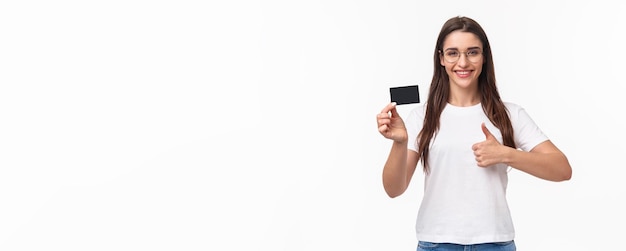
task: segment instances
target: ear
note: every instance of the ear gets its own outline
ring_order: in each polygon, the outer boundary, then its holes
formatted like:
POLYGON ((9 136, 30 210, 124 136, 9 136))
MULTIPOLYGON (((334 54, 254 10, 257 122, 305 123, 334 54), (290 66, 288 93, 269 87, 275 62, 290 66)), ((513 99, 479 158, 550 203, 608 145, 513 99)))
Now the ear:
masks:
POLYGON ((442 53, 440 50, 438 53, 439 54, 440 64, 442 67, 445 67, 445 64, 442 53))

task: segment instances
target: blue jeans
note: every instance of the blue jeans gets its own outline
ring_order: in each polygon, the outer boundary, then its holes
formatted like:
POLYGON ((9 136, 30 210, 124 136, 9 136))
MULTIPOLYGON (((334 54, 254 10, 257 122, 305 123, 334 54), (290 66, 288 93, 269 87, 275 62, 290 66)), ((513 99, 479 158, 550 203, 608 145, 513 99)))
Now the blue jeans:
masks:
POLYGON ((436 243, 421 241, 419 241, 417 251, 515 251, 516 247, 514 241, 487 243, 467 245, 463 245, 447 243, 436 243))

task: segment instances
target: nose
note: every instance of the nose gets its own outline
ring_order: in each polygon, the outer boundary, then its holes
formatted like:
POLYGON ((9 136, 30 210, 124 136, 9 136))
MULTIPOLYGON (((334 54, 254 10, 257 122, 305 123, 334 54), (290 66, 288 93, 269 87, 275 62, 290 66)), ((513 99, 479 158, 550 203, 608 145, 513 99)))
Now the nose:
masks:
POLYGON ((462 67, 463 67, 469 64, 469 60, 466 54, 467 53, 461 53, 458 60, 457 64, 462 67))

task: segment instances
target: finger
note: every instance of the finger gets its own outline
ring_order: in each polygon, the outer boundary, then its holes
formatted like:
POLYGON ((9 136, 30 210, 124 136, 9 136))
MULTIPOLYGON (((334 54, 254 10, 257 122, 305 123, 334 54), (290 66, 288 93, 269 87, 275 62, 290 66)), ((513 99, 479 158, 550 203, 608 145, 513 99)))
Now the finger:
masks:
POLYGON ((382 119, 378 119, 377 122, 379 126, 384 125, 389 125, 391 123, 390 119, 386 118, 382 119))
POLYGON ((388 127, 386 127, 388 126, 384 124, 378 127, 378 131, 381 133, 383 133, 387 132, 388 127))
POLYGON ((476 160, 475 158, 477 166, 481 167, 482 166, 481 161, 477 156, 476 160))
POLYGON ((487 166, 485 162, 481 159, 483 158, 477 157, 475 158, 477 166, 481 167, 485 167, 487 166))
POLYGON ((396 102, 392 102, 390 103, 384 107, 382 111, 380 112, 383 113, 387 113, 391 111, 393 108, 394 110, 396 106, 396 102))
POLYGON ((381 125, 378 129, 381 134, 385 135, 389 130, 388 131, 388 126, 386 125, 381 125))
POLYGON ((489 131, 484 122, 481 124, 481 128, 483 132, 486 137, 487 141, 489 139, 495 139, 495 138, 491 132, 489 131))

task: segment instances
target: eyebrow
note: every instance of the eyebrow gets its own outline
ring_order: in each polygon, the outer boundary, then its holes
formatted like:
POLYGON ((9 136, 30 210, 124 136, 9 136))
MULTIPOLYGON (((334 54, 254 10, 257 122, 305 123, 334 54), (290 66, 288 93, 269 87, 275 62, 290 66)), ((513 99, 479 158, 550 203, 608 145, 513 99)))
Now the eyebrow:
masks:
MULTIPOLYGON (((474 47, 468 47, 467 50, 476 49, 481 49, 480 47, 476 46, 474 47)), ((443 51, 453 50, 457 50, 458 52, 458 48, 454 47, 450 48, 448 48, 443 51)))

